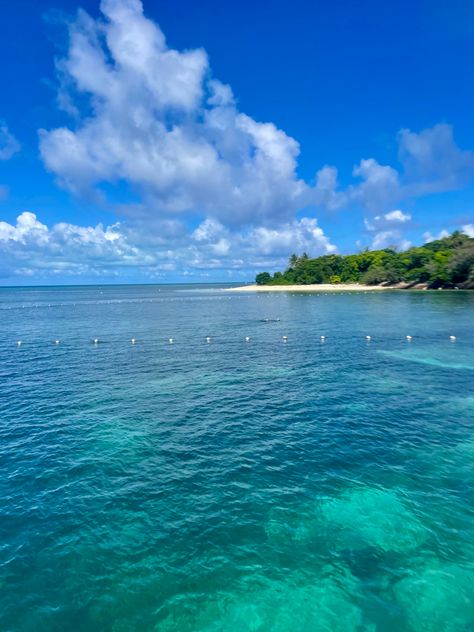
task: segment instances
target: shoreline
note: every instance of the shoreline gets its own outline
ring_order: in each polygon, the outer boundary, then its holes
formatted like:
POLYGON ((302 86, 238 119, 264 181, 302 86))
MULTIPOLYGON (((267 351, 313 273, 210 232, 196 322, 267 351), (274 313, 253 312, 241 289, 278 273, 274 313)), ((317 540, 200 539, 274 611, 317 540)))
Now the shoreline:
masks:
POLYGON ((314 284, 300 285, 296 284, 286 285, 262 285, 252 284, 224 289, 225 291, 240 292, 358 292, 367 292, 387 290, 396 291, 402 290, 415 291, 426 291, 433 292, 440 291, 447 292, 458 291, 465 292, 474 291, 474 288, 463 288, 459 287, 447 288, 430 288, 424 283, 419 283, 411 284, 402 282, 395 285, 388 286, 384 285, 367 285, 352 283, 354 284, 314 284))
POLYGON ((369 285, 353 284, 319 284, 297 285, 264 285, 250 284, 233 288, 227 288, 226 291, 237 292, 313 292, 342 292, 347 291, 351 292, 358 291, 376 291, 401 289, 394 286, 369 285))

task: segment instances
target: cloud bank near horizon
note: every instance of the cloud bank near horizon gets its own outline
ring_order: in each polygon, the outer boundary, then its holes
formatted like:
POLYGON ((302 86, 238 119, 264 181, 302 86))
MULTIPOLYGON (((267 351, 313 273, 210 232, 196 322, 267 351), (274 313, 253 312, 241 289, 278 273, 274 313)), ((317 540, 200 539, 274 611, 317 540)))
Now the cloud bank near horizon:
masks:
MULTIPOLYGON (((216 220, 206 219, 189 235, 182 225, 163 221, 160 230, 144 239, 143 233, 125 223, 117 222, 108 226, 80 226, 64 222, 57 223, 49 227, 41 222, 33 212, 22 212, 13 224, 0 221, 0 278, 24 278, 57 279, 84 277, 89 279, 132 280, 138 272, 143 279, 160 282, 170 273, 176 273, 180 279, 210 278, 216 271, 226 271, 235 280, 247 280, 255 270, 272 269, 286 261, 288 252, 312 252, 315 248, 329 254, 338 252, 318 226, 316 219, 305 218, 285 224, 278 229, 262 227, 250 228, 238 235, 232 233, 216 220)), ((378 226, 370 229, 376 231, 372 246, 376 248, 385 248, 393 243, 389 229, 379 230, 384 223, 392 221, 402 224, 410 220, 410 216, 398 210, 374 219, 378 226)), ((437 235, 424 233, 425 242, 448 236, 448 232, 443 230, 437 235)), ((474 238, 474 224, 464 224, 461 231, 474 238)), ((407 241, 402 247, 411 246, 407 241)))
POLYGON ((157 230, 146 237, 140 228, 117 222, 105 227, 101 224, 86 227, 62 222, 49 227, 41 222, 33 212, 23 212, 17 218, 15 224, 0 221, 0 278, 19 277, 73 278, 83 276, 90 278, 134 278, 138 274, 150 280, 163 280, 169 273, 174 273, 180 278, 207 278, 217 272, 225 272, 237 279, 246 279, 258 269, 276 267, 285 261, 290 250, 331 253, 337 251, 318 226, 316 219, 305 218, 282 224, 279 228, 251 227, 237 234, 232 233, 216 220, 207 219, 189 234, 184 226, 176 222, 163 221, 157 230))

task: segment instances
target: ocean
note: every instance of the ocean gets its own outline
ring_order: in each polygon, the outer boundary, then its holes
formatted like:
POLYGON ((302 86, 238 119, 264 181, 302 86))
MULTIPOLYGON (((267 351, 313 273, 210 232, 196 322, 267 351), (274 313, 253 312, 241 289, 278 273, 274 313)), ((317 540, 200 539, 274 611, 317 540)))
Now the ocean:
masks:
POLYGON ((172 632, 465 632, 474 630, 474 292, 419 292, 239 294, 216 286, 143 286, 0 288, 0 631, 5 632, 172 632))

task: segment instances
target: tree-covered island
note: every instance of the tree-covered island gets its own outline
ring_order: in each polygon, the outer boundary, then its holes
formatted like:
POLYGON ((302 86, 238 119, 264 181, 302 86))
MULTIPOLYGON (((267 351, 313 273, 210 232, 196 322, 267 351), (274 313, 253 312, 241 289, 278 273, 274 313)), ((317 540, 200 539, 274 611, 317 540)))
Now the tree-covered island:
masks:
POLYGON ((276 272, 272 275, 267 272, 257 273, 256 280, 257 285, 271 285, 360 283, 367 285, 380 285, 404 287, 408 288, 413 287, 474 289, 474 239, 460 232, 455 232, 450 236, 427 243, 419 247, 412 247, 405 251, 399 252, 392 248, 371 251, 367 250, 353 255, 326 255, 311 259, 305 252, 301 256, 291 255, 287 269, 282 272, 276 272))

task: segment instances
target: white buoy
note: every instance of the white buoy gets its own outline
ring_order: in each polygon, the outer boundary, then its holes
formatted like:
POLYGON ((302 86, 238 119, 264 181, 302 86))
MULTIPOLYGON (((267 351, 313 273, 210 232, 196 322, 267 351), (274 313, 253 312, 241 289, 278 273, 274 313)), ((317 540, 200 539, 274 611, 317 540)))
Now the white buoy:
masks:
POLYGON ((369 341, 371 340, 371 336, 370 335, 366 335, 366 340, 369 341))
POLYGON ((285 334, 282 338, 285 343, 288 339, 288 338, 285 334))
POLYGON ((206 337, 206 341, 208 344, 211 340, 211 339, 208 335, 208 337, 206 337))
POLYGON ((60 344, 60 340, 55 340, 54 343, 55 345, 59 345, 60 344))
POLYGON ((131 343, 132 345, 136 344, 136 339, 134 338, 131 339, 131 343))
POLYGON ((172 344, 173 344, 174 340, 173 338, 169 338, 169 343, 172 344))
POLYGON ((250 337, 248 336, 246 336, 245 339, 246 342, 249 342, 250 341, 250 337))
POLYGON ((17 341, 17 346, 21 346, 22 345, 22 341, 20 340, 17 341))
POLYGON ((456 336, 452 335, 451 334, 449 338, 452 342, 456 341, 456 336))
POLYGON ((411 335, 407 335, 406 338, 407 341, 411 341, 412 340, 412 336, 411 335))
POLYGON ((325 340, 325 336, 323 335, 321 335, 320 338, 321 341, 324 341, 325 340))
POLYGON ((99 339, 95 338, 93 341, 94 344, 98 344, 99 343, 99 339))

